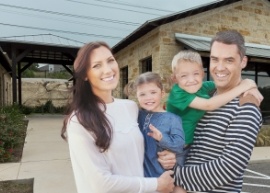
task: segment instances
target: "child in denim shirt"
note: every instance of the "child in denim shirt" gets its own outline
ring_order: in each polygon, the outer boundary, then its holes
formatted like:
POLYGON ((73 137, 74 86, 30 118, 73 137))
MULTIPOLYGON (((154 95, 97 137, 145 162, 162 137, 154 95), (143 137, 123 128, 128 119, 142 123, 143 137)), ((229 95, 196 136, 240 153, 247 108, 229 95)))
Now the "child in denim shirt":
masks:
POLYGON ((159 177, 164 171, 158 160, 157 152, 164 150, 168 150, 176 153, 177 163, 179 165, 183 165, 183 159, 181 159, 181 154, 183 150, 185 143, 184 133, 182 127, 182 122, 180 117, 170 112, 166 112, 163 108, 162 101, 161 101, 165 93, 163 89, 161 78, 157 73, 147 72, 140 75, 133 84, 132 86, 136 93, 139 104, 141 108, 138 118, 139 127, 144 137, 145 146, 144 161, 144 171, 145 177, 159 177))

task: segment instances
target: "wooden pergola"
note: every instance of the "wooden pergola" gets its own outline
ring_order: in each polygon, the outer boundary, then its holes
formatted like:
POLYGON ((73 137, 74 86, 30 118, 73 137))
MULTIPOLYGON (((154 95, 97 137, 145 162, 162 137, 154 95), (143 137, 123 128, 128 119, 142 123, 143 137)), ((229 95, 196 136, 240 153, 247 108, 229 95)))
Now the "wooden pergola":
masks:
POLYGON ((16 41, 12 40, 0 39, 0 46, 2 49, 8 56, 11 60, 12 87, 12 91, 13 103, 18 103, 20 106, 22 103, 22 99, 21 78, 21 74, 34 63, 46 63, 56 65, 62 65, 71 75, 73 74, 72 70, 67 65, 73 65, 76 55, 80 47, 67 45, 50 44, 34 42, 16 41), (26 63, 26 65, 22 67, 21 63, 26 63))

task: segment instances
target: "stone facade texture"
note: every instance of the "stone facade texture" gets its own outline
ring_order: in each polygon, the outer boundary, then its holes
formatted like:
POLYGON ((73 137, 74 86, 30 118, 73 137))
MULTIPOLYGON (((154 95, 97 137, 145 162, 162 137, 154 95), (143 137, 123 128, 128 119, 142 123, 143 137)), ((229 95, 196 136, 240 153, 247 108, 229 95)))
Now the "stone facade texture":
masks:
POLYGON ((23 78, 22 81, 22 104, 26 106, 33 107, 44 105, 47 101, 51 100, 53 104, 55 107, 59 107, 66 106, 71 95, 70 93, 70 89, 73 83, 66 80, 58 79, 45 79, 27 78, 23 78))
MULTIPOLYGON (((176 41, 175 37, 175 33, 181 33, 200 36, 213 37, 219 30, 232 29, 238 30, 245 38, 245 42, 270 45, 270 37, 269 33, 270 29, 270 3, 266 0, 245 0, 233 4, 214 9, 168 23, 158 27, 131 43, 126 47, 115 54, 121 70, 121 68, 128 66, 128 77, 129 81, 135 79, 140 73, 140 61, 148 57, 152 57, 152 71, 158 73, 163 77, 168 77, 171 73, 171 61, 174 55, 183 48, 181 44, 176 41)), ((122 88, 118 88, 114 95, 120 98, 122 88)))

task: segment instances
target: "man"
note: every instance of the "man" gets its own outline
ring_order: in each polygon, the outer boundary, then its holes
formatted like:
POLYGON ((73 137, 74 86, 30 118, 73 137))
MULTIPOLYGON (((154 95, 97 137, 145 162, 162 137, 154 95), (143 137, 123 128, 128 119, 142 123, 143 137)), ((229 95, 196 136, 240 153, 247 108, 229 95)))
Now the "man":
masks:
MULTIPOLYGON (((243 174, 251 155, 262 120, 261 114, 256 104, 255 98, 248 94, 247 96, 233 99, 232 101, 216 110, 207 112, 199 122, 196 128, 194 136, 194 140, 189 153, 184 167, 179 166, 175 168, 176 185, 184 187, 187 191, 204 192, 212 192, 237 193, 241 192, 243 180, 243 174)), ((216 86, 216 95, 223 93, 237 86, 241 80, 241 72, 247 63, 247 58, 245 54, 244 38, 241 34, 233 30, 218 32, 211 42, 210 61, 210 72, 216 86)))

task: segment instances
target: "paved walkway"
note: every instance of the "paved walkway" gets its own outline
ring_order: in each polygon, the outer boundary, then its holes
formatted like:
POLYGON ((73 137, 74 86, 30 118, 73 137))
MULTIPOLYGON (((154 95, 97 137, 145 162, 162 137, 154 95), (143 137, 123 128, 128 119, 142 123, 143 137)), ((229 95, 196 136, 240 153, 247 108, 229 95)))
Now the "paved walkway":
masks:
MULTIPOLYGON (((69 155, 67 143, 60 137, 60 131, 62 126, 63 116, 59 115, 32 115, 26 118, 29 120, 27 135, 25 142, 23 154, 21 162, 17 163, 0 164, 0 180, 27 179, 34 178, 34 193, 76 193, 76 191, 69 155)), ((258 147, 254 149, 251 159, 252 162, 270 161, 270 155, 269 153, 270 147, 258 147)))
POLYGON ((69 156, 68 147, 67 143, 60 137, 60 131, 62 126, 63 116, 59 115, 32 115, 26 118, 29 119, 27 134, 24 147, 22 159, 20 163, 0 164, 0 180, 25 179, 34 178, 34 193, 76 193, 75 185, 69 156))

